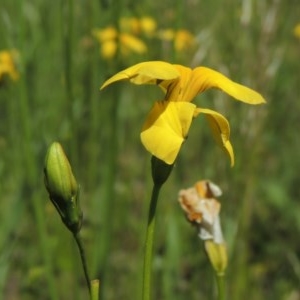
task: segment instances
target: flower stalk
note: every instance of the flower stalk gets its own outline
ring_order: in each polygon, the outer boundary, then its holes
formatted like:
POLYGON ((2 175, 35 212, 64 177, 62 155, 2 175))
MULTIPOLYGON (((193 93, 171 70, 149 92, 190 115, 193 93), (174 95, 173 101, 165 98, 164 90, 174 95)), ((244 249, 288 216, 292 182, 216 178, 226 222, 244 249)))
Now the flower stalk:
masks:
POLYGON ((152 191, 151 200, 149 208, 148 221, 147 226, 144 257, 143 285, 142 300, 150 300, 151 294, 151 279, 153 255, 153 245, 155 229, 156 217, 156 210, 159 194, 162 186, 168 178, 172 170, 173 165, 169 165, 152 155, 151 161, 152 171, 153 184, 154 183, 152 191))
POLYGON ((148 220, 146 235, 144 258, 143 284, 143 289, 142 300, 150 300, 151 284, 151 280, 153 253, 153 244, 155 228, 156 218, 156 211, 157 203, 161 186, 161 185, 154 184, 152 192, 151 200, 149 209, 148 220))
POLYGON ((91 296, 91 283, 90 278, 87 267, 86 257, 84 249, 81 238, 80 237, 79 233, 74 233, 73 236, 75 240, 79 250, 81 261, 85 277, 87 285, 90 294, 91 296))

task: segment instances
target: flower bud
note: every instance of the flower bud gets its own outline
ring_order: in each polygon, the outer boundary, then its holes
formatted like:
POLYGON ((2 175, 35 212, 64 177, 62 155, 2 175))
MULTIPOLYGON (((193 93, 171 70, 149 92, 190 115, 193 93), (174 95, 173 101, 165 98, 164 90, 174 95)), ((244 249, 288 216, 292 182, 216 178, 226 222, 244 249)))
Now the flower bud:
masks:
POLYGON ((45 185, 50 199, 60 215, 63 222, 67 227, 71 231, 75 234, 80 231, 82 220, 82 213, 79 204, 79 186, 72 172, 71 167, 62 147, 58 142, 53 142, 50 146, 46 155, 44 170, 45 180, 45 185))
POLYGON ((152 156, 151 161, 152 172, 152 176, 154 184, 160 186, 165 183, 165 182, 168 178, 173 168, 173 164, 171 165, 165 163, 165 162, 154 156, 152 156))
POLYGON ((225 272, 227 265, 228 262, 227 251, 226 247, 224 243, 216 243, 212 240, 206 240, 205 243, 205 249, 210 261, 212 266, 218 275, 219 276, 223 276, 225 272))

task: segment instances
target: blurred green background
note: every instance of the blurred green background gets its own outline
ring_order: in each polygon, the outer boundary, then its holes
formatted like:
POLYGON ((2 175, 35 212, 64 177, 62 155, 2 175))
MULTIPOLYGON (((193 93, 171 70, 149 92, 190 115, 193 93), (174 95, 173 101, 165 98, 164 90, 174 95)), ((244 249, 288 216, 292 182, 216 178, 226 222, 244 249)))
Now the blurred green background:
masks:
POLYGON ((177 201, 178 190, 191 186, 200 179, 210 179, 223 189, 221 220, 229 252, 226 286, 227 299, 278 299, 293 300, 300 299, 300 195, 299 191, 300 143, 299 130, 300 94, 300 38, 293 29, 300 21, 299 0, 181 1, 88 0, 84 1, 2 0, 0 6, 0 51, 16 49, 15 64, 20 75, 17 81, 2 77, 0 88, 0 298, 9 300, 22 299, 88 299, 84 280, 75 243, 48 198, 43 181, 43 166, 45 153, 51 141, 59 141, 65 149, 81 188, 81 203, 84 214, 82 237, 86 247, 88 264, 93 278, 101 278, 101 299, 140 299, 144 240, 151 189, 150 154, 145 151, 139 140, 140 128, 154 101, 164 97, 156 86, 134 86, 128 83, 119 83, 100 92, 99 87, 109 76, 135 63, 147 60, 163 60, 192 67, 203 65, 218 70, 231 78, 260 92, 268 100, 266 105, 250 106, 239 103, 219 91, 212 90, 198 96, 194 103, 200 106, 214 109, 224 114, 231 123, 231 139, 236 153, 236 165, 231 169, 227 157, 216 145, 205 120, 199 117, 195 120, 170 178, 163 188, 159 203, 154 265, 153 299, 215 299, 214 276, 196 232, 185 219, 177 201), (121 34, 108 39, 119 42, 117 52, 110 58, 101 56, 99 41, 92 32, 109 26, 130 33, 145 44, 147 51, 123 50, 121 34), (126 18, 140 19, 147 16, 157 24, 149 33, 124 27, 119 20, 126 18), (193 40, 176 40, 176 33, 184 29, 193 34, 193 40))

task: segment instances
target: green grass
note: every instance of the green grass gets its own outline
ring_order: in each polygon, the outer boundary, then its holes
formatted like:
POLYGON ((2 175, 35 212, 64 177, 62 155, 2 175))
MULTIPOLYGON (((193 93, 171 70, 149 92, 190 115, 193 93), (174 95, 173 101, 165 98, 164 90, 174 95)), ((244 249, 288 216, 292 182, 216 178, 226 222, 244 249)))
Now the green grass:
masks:
POLYGON ((150 154, 143 149, 139 139, 139 131, 152 104, 162 96, 158 88, 120 83, 100 92, 99 88, 105 79, 121 69, 141 61, 161 59, 190 66, 205 65, 224 73, 234 80, 256 89, 267 99, 267 105, 252 107, 238 103, 218 91, 209 91, 197 97, 195 104, 221 111, 230 120, 232 141, 236 155, 236 165, 231 169, 227 158, 214 143, 205 120, 197 117, 168 182, 164 185, 158 202, 154 254, 153 299, 215 299, 216 287, 212 271, 195 231, 185 220, 177 202, 177 192, 200 179, 209 178, 223 189, 221 219, 229 253, 229 262, 226 279, 226 299, 291 299, 294 294, 300 293, 299 192, 300 139, 298 134, 300 105, 299 96, 300 40, 293 36, 293 28, 300 20, 300 9, 297 1, 186 1, 181 5, 174 5, 172 1, 119 1, 117 6, 112 5, 116 1, 66 1, 50 2, 38 0, 30 1, 2 0, 0 14, 0 50, 16 48, 20 54, 19 68, 21 75, 18 83, 10 82, 0 87, 0 297, 7 300, 30 299, 86 299, 87 292, 76 245, 49 200, 43 183, 43 165, 47 147, 56 140, 62 144, 70 160, 77 179, 81 186, 81 202, 84 215, 82 238, 86 247, 88 263, 92 278, 100 278, 101 299, 141 299, 143 250, 151 188, 150 154), (197 36, 198 43, 194 50, 177 55, 169 44, 144 39, 150 48, 146 55, 119 56, 115 61, 104 61, 99 54, 99 46, 90 33, 93 28, 116 24, 121 12, 128 16, 151 16, 155 18, 159 28, 187 28, 197 36))

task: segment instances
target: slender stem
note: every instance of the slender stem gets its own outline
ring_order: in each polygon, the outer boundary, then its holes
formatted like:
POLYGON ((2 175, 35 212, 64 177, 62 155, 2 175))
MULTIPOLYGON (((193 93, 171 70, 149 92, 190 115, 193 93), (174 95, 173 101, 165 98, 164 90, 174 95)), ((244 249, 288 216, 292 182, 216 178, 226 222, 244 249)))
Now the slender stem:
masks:
POLYGON ((81 239, 79 235, 79 233, 73 235, 78 247, 80 254, 82 265, 83 268, 86 281, 90 295, 91 295, 91 283, 88 272, 87 267, 85 252, 83 247, 81 239))
POLYGON ((146 236, 144 260, 143 283, 143 292, 142 300, 150 300, 151 277, 152 264, 153 250, 153 244, 155 227, 156 215, 156 210, 157 202, 161 186, 154 184, 152 192, 151 200, 149 209, 148 222, 146 236))
POLYGON ((224 300, 225 298, 225 286, 224 275, 220 275, 216 274, 217 285, 218 293, 218 300, 224 300))

